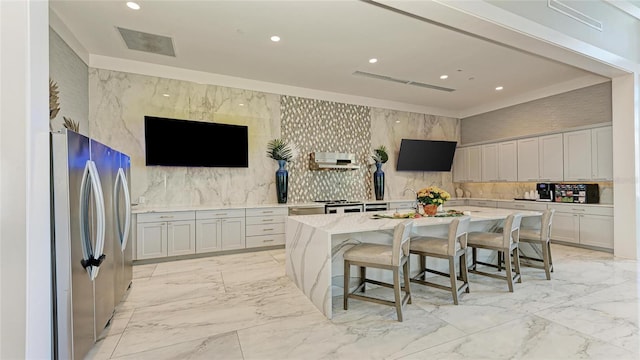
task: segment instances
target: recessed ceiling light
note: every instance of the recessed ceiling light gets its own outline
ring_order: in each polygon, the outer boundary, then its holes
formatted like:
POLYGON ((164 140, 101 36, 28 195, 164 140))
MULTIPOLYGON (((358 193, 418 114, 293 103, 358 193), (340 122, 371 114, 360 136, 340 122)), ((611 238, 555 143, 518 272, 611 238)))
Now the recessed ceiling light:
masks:
POLYGON ((495 88, 495 90, 499 91, 503 90, 503 86, 499 86, 495 88))
POLYGON ((279 36, 273 35, 275 36, 271 36, 271 41, 275 42, 279 42, 281 40, 279 36))
POLYGON ((138 10, 140 9, 140 5, 135 2, 130 1, 126 3, 126 4, 129 8, 134 10, 138 10))
POLYGON ((244 106, 246 104, 242 103, 237 104, 240 106, 244 106))
POLYGON ((170 94, 164 93, 161 95, 165 97, 170 97, 170 94))
POLYGON ((395 123, 400 123, 400 120, 396 120, 395 123))
POLYGON ((443 80, 448 78, 448 75, 442 75, 441 74, 440 79, 444 79, 443 80))
POLYGON ((372 63, 377 63, 378 59, 374 58, 370 58, 372 59, 369 59, 369 63, 374 64, 372 63))

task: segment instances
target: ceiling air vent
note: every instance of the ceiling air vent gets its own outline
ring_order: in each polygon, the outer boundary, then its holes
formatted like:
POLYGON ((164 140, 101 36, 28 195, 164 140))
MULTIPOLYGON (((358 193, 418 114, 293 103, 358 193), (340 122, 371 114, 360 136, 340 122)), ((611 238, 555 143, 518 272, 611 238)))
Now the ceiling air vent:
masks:
POLYGON ((157 54, 175 57, 175 55, 172 38, 164 36, 141 32, 133 30, 117 27, 126 45, 129 49, 147 52, 157 54))
POLYGON ((359 71, 354 71, 353 75, 366 77, 403 84, 416 86, 431 89, 440 91, 451 92, 455 91, 455 89, 447 88, 439 86, 423 83, 415 81, 406 80, 395 78, 388 76, 359 71))

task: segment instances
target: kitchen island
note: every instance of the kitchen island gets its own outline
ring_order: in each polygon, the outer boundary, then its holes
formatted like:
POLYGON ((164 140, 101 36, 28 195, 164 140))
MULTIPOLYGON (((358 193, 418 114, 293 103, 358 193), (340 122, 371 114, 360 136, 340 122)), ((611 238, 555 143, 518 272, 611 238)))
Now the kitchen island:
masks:
MULTIPOLYGON (((343 294, 343 253, 358 243, 368 243, 391 244, 395 225, 406 219, 396 219, 386 218, 376 219, 371 216, 375 213, 332 214, 297 216, 289 216, 287 220, 285 245, 286 263, 286 274, 327 318, 332 319, 332 298, 343 294)), ((455 209, 461 211, 469 211, 471 215, 470 231, 491 231, 499 227, 508 215, 516 212, 523 215, 523 223, 540 222, 541 212, 491 208, 462 206, 455 209)), ((414 219, 413 235, 446 236, 449 224, 455 217, 425 217, 414 219)), ((384 281, 388 281, 386 272, 372 270, 367 273, 384 281)), ((392 211, 383 213, 392 214, 392 211)))

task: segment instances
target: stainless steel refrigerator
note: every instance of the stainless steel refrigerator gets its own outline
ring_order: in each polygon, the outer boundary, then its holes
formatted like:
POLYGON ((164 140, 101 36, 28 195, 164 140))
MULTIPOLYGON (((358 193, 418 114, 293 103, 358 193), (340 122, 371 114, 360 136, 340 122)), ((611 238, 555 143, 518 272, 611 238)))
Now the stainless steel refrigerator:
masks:
POLYGON ((126 179, 122 180, 119 171, 122 154, 88 137, 66 129, 58 133, 51 133, 52 193, 53 252, 52 256, 54 280, 53 301, 54 344, 53 357, 59 359, 83 359, 109 322, 120 299, 115 293, 121 293, 117 280, 117 269, 123 268, 123 263, 117 255, 122 254, 121 240, 130 227, 129 190, 126 179), (125 204, 120 198, 127 198, 125 204), (126 190, 128 195, 121 195, 126 190))

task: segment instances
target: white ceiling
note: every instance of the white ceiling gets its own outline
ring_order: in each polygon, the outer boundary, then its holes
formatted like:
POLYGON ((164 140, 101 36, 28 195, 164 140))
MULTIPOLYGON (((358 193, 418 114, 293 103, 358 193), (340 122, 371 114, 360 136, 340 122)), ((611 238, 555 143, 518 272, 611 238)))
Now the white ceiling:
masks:
POLYGON ((448 114, 461 114, 489 103, 500 103, 564 83, 597 83, 607 79, 586 71, 467 35, 361 1, 138 1, 142 8, 137 11, 130 10, 123 1, 72 1, 50 0, 50 8, 91 55, 130 60, 297 87, 439 109, 448 114), (128 50, 116 27, 171 37, 175 48, 175 57, 128 50), (455 89, 447 92, 353 75, 355 71, 365 72, 455 89), (278 43, 270 42, 270 35, 278 35, 283 39, 278 43), (374 57, 380 60, 371 65, 367 60, 374 57), (439 79, 442 74, 450 75, 447 80, 439 79), (503 86, 505 90, 495 91, 496 86, 503 86))

